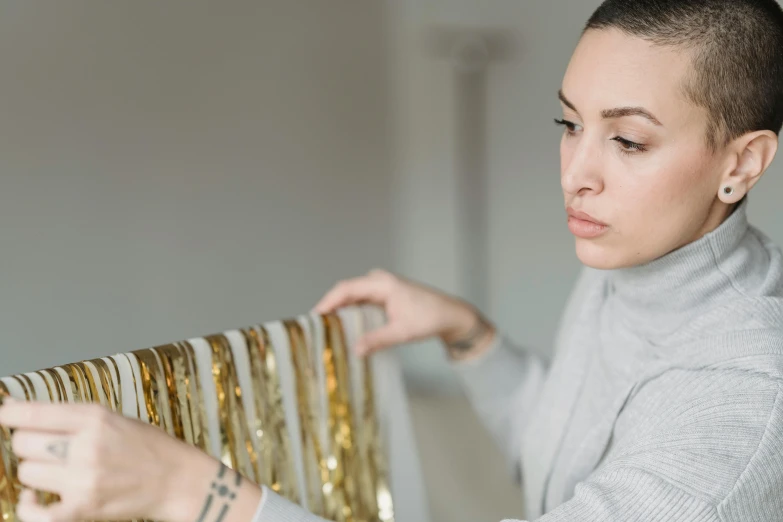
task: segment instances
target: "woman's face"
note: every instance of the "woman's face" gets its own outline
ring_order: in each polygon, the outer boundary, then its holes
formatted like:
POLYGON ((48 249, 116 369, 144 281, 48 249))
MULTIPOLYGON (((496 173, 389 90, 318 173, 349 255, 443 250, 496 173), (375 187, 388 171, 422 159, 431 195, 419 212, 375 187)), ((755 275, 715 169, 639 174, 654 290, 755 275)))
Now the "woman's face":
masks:
POLYGON ((685 52, 659 47, 616 30, 591 30, 584 35, 574 53, 564 78, 560 95, 565 128, 561 144, 561 183, 567 208, 578 216, 569 218, 568 227, 576 237, 576 254, 584 264, 595 268, 610 269, 645 263, 668 253, 700 237, 717 226, 730 208, 717 199, 728 156, 721 150, 713 151, 706 145, 707 111, 686 100, 681 90, 691 63, 685 52), (588 220, 579 219, 579 212, 585 213, 588 220))

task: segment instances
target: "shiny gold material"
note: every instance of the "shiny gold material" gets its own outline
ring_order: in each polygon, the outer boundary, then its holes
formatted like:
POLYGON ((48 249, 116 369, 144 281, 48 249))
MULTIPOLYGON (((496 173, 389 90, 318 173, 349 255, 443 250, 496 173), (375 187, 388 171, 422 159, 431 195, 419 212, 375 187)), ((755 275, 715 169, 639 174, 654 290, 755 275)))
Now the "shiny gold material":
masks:
POLYGON ((319 382, 314 361, 302 327, 296 320, 285 320, 283 323, 288 335, 292 362, 295 376, 302 455, 305 477, 305 490, 302 494, 307 496, 307 506, 310 511, 321 516, 325 516, 328 501, 333 491, 319 431, 321 420, 319 399, 320 395, 319 382))
MULTIPOLYGON (((362 370, 362 392, 363 397, 361 429, 357 429, 360 441, 359 446, 360 459, 364 464, 362 471, 366 486, 363 490, 364 494, 373 497, 366 500, 373 517, 382 522, 394 522, 394 513, 392 497, 389 485, 388 471, 384 454, 380 426, 377 416, 375 396, 375 390, 371 360, 365 356, 360 362, 362 370)), ((366 331, 362 313, 357 315, 359 323, 355 329, 356 333, 366 331)))
POLYGON ((166 383, 162 368, 156 355, 151 349, 132 351, 130 356, 136 356, 141 370, 141 383, 145 405, 150 423, 163 429, 173 436, 175 435, 174 428, 171 418, 170 407, 164 396, 166 383))
POLYGON ((176 345, 172 344, 153 348, 157 353, 161 361, 167 386, 169 403, 176 436, 190 444, 194 445, 193 431, 190 419, 190 407, 188 403, 187 382, 187 362, 186 357, 176 345))
POLYGON ((206 337, 212 352, 212 372, 218 400, 218 411, 220 419, 221 449, 221 461, 228 466, 246 477, 253 479, 255 475, 254 463, 257 457, 250 439, 250 434, 242 399, 242 394, 235 368, 230 344, 224 335, 219 334, 206 337))
MULTIPOLYGON (((146 411, 148 423, 159 426, 178 439, 211 453, 208 413, 217 414, 220 454, 214 456, 245 476, 298 503, 306 498, 309 511, 338 522, 393 522, 394 516, 380 426, 377 416, 373 375, 369 359, 355 360, 345 335, 348 327, 357 339, 365 328, 360 311, 356 309, 356 322, 346 326, 337 314, 286 320, 281 322, 289 342, 288 352, 272 345, 264 325, 238 330, 245 344, 221 334, 205 337, 196 358, 196 346, 184 341, 118 355, 127 359, 131 373, 122 375, 123 360, 112 357, 65 365, 38 371, 51 402, 102 402, 114 412, 124 413, 123 400, 134 400, 138 419, 146 411), (290 356, 299 428, 298 434, 289 432, 277 357, 290 356), (215 387, 216 412, 206 412, 198 361, 206 361, 215 387), (246 350, 250 389, 241 388, 235 358, 239 353, 232 350, 246 350), (305 487, 301 492, 290 437, 301 440, 305 487), (132 384, 123 391, 123 377, 132 384)), ((16 522, 15 507, 21 487, 17 477, 18 459, 12 454, 10 431, 0 425, 0 522, 16 522)), ((38 400, 32 376, 22 374, 13 376, 26 400, 38 400)), ((57 499, 56 495, 47 493, 39 496, 45 505, 57 499)), ((4 382, 0 381, 0 402, 10 394, 4 382)))
POLYGON ((251 391, 253 396, 257 423, 251 427, 255 430, 255 438, 259 454, 258 463, 258 483, 264 484, 293 502, 301 502, 296 480, 293 456, 285 416, 278 374, 275 351, 270 342, 268 334, 265 327, 242 329, 248 351, 253 389, 251 391))
POLYGON ((257 332, 241 330, 247 351, 252 387, 250 391, 252 395, 254 419, 248 419, 248 426, 251 432, 256 436, 251 438, 257 457, 254 462, 255 482, 267 484, 278 492, 280 487, 273 476, 273 471, 270 435, 267 425, 267 409, 265 404, 263 390, 264 381, 261 366, 261 359, 264 348, 260 344, 257 332))
POLYGON ((111 363, 109 369, 113 368, 117 383, 115 392, 117 408, 117 412, 124 414, 123 403, 122 381, 120 372, 119 367, 116 361, 113 357, 107 357, 111 363))
POLYGON ((139 403, 138 396, 138 390, 139 392, 137 380, 134 372, 132 371, 133 367, 131 359, 131 354, 121 354, 128 362, 131 368, 131 379, 133 387, 133 393, 134 401, 136 404, 136 418, 141 420, 141 407, 139 403))
POLYGON ((171 413, 172 428, 174 436, 193 445, 193 431, 191 426, 187 396, 185 389, 185 362, 179 349, 173 345, 154 347, 152 351, 156 352, 160 359, 168 396, 168 406, 171 413))
POLYGON ((177 344, 181 352, 185 355, 188 368, 186 375, 188 400, 190 411, 191 424, 195 445, 207 453, 211 455, 211 450, 209 434, 207 423, 207 415, 205 409, 201 385, 196 364, 196 360, 193 348, 188 342, 183 341, 177 344))
POLYGON ((90 361, 96 368, 99 374, 99 381, 101 385, 101 388, 106 398, 109 408, 114 412, 121 413, 122 411, 120 401, 121 394, 115 389, 111 371, 107 363, 101 359, 97 359, 90 361))
POLYGON ((88 393, 88 402, 101 403, 100 399, 101 395, 100 394, 92 373, 83 361, 72 366, 78 371, 88 393))
POLYGON ((27 375, 23 374, 18 374, 17 379, 23 381, 24 385, 29 391, 30 397, 32 397, 32 400, 37 401, 37 395, 34 384, 31 379, 27 375))
POLYGON ((35 372, 43 381, 47 390, 49 398, 49 402, 51 403, 60 402, 59 398, 59 396, 57 401, 55 401, 54 395, 51 387, 49 383, 42 372, 40 371, 36 371, 38 372, 35 372))
MULTIPOLYGON (((0 425, 0 512, 4 522, 16 522, 15 508, 18 497, 15 457, 12 452, 10 431, 6 428, 0 425)), ((5 398, 11 396, 5 384, 0 380, 0 406, 5 398)))
POLYGON ((11 376, 20 386, 22 388, 25 398, 26 402, 31 400, 30 394, 25 383, 20 377, 15 375, 16 376, 11 376))
POLYGON ((77 367, 72 364, 66 364, 66 365, 59 367, 63 369, 68 377, 73 396, 76 402, 92 402, 86 385, 77 367))
POLYGON ((333 508, 338 511, 328 514, 335 519, 349 522, 355 520, 368 520, 370 516, 369 507, 363 504, 357 483, 361 477, 361 469, 358 462, 355 435, 353 407, 351 399, 351 382, 348 367, 348 354, 341 323, 335 314, 321 316, 324 337, 323 362, 326 372, 326 389, 329 405, 329 421, 331 450, 330 459, 331 483, 340 493, 335 495, 336 504, 333 508))
POLYGON ((67 402, 68 398, 65 386, 62 380, 60 374, 56 370, 52 369, 46 369, 41 371, 48 374, 52 379, 55 383, 55 385, 60 402, 67 402))

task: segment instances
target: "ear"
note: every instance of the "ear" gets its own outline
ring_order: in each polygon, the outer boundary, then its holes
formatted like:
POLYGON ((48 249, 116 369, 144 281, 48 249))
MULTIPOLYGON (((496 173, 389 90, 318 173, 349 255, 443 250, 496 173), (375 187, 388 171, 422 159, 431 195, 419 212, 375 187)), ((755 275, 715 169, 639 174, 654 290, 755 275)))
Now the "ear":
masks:
POLYGON ((778 137, 774 132, 766 130, 748 133, 734 140, 728 147, 732 161, 730 166, 722 177, 718 193, 719 200, 727 204, 732 204, 741 200, 750 190, 761 177, 771 163, 776 153, 778 145, 778 137))

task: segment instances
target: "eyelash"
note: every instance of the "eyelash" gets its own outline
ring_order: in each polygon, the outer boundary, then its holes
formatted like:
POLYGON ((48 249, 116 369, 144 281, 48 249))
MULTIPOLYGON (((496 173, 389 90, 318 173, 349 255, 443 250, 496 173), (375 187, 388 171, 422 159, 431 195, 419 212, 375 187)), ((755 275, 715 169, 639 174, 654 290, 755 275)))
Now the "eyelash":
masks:
MULTIPOLYGON (((619 136, 612 138, 612 140, 618 142, 620 145, 620 152, 627 155, 632 155, 644 152, 647 150, 646 146, 626 139, 619 136)), ((555 124, 566 127, 569 136, 574 134, 575 130, 576 124, 570 121, 566 120, 555 119, 555 124)))

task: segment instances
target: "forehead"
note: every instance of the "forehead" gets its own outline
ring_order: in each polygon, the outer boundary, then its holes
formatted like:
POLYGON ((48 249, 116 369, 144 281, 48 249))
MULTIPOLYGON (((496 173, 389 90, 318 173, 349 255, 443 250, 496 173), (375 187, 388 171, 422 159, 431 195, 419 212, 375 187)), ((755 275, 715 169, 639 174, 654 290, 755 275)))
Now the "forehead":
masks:
POLYGON ((573 54, 564 77, 562 88, 566 97, 575 104, 582 117, 586 118, 599 113, 604 109, 625 106, 641 106, 653 113, 665 127, 684 123, 688 120, 699 117, 701 111, 686 99, 683 92, 683 85, 692 67, 690 57, 686 51, 669 47, 657 46, 643 39, 628 35, 616 29, 586 31, 573 54))

